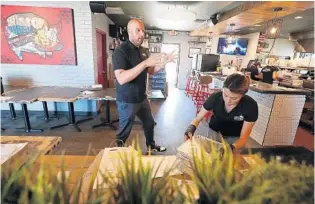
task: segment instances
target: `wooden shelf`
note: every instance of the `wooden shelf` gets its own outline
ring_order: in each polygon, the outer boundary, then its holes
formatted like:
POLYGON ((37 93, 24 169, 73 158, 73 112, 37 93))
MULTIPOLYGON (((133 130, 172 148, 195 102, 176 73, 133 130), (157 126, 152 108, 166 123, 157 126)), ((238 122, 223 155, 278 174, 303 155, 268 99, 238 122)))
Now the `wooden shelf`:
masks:
POLYGON ((206 44, 208 42, 195 41, 188 41, 188 43, 201 44, 206 44))

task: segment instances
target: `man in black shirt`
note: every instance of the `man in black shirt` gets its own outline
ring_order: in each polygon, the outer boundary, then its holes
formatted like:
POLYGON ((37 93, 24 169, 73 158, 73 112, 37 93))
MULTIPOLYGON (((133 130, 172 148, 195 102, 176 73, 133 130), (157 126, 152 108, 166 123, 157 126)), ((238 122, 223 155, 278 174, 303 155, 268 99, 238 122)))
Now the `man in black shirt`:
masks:
POLYGON ((270 84, 273 84, 273 81, 276 80, 277 80, 277 71, 278 71, 280 70, 276 67, 272 66, 268 66, 264 67, 261 71, 262 75, 262 82, 270 84))
POLYGON ((229 143, 232 150, 236 149, 240 149, 245 146, 252 129, 258 117, 258 106, 256 101, 249 96, 245 95, 249 86, 249 78, 239 74, 233 74, 228 76, 224 83, 223 91, 218 92, 211 95, 204 104, 203 107, 191 124, 187 129, 185 133, 185 140, 192 137, 201 120, 204 118, 208 111, 212 110, 213 114, 209 123, 209 127, 211 130, 211 138, 220 141, 224 138, 229 143))
POLYGON ((116 137, 118 146, 121 146, 128 138, 130 134, 135 117, 138 116, 142 123, 146 139, 146 146, 153 151, 160 151, 158 152, 166 151, 167 148, 156 145, 154 139, 154 121, 146 94, 146 81, 147 73, 152 74, 159 72, 163 68, 165 67, 165 64, 174 60, 175 56, 172 54, 167 55, 162 53, 149 57, 147 52, 141 45, 144 39, 144 24, 140 21, 132 18, 127 25, 129 39, 122 43, 121 46, 114 51, 112 59, 114 72, 116 79, 115 83, 117 95, 117 102, 119 117, 119 128, 116 137))
POLYGON ((260 63, 254 60, 251 60, 249 63, 247 69, 246 67, 246 72, 250 72, 251 73, 250 76, 252 80, 257 80, 255 81, 261 80, 257 77, 259 77, 259 72, 258 67, 260 67, 260 63))

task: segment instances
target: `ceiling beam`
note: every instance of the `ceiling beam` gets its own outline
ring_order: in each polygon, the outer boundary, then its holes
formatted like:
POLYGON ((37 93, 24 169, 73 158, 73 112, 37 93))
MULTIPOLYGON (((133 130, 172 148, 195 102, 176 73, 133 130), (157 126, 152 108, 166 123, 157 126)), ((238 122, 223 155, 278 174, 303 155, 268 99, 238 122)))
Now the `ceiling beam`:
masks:
POLYGON ((274 18, 276 13, 272 10, 276 7, 281 7, 284 9, 277 13, 277 17, 282 17, 299 12, 312 8, 314 8, 314 2, 312 1, 307 2, 299 1, 286 2, 282 1, 274 1, 270 2, 266 1, 260 1, 258 2, 247 2, 223 14, 221 18, 217 24, 213 26, 206 26, 199 28, 195 30, 190 33, 191 36, 208 36, 219 35, 227 32, 231 23, 235 23, 234 29, 239 29, 261 23, 265 22, 274 18))

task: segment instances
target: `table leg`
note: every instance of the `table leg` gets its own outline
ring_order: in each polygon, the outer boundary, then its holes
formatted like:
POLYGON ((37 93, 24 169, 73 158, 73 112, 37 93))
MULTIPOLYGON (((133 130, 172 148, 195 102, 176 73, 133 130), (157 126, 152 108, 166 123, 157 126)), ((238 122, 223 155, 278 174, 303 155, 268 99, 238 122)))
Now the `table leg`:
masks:
POLYGON ((13 103, 9 103, 10 111, 12 120, 16 120, 16 114, 15 110, 14 105, 13 103))
POLYGON ((72 126, 79 132, 81 132, 81 129, 76 125, 79 123, 80 123, 84 122, 88 120, 92 120, 94 118, 89 118, 78 121, 76 121, 75 117, 74 106, 73 102, 68 102, 69 122, 64 124, 59 125, 50 127, 51 130, 54 129, 67 126, 72 126))
POLYGON ((44 101, 42 102, 43 106, 44 114, 44 118, 47 122, 48 121, 53 118, 55 118, 60 119, 56 116, 49 116, 48 108, 47 103, 48 102, 44 101))
MULTIPOLYGON (((21 104, 24 117, 25 128, 23 128, 25 131, 26 132, 41 132, 44 130, 42 129, 32 129, 31 126, 28 113, 27 104, 23 103, 25 104, 21 104)), ((17 128, 20 129, 21 129, 21 128, 17 128)))
POLYGON ((115 123, 119 121, 119 119, 117 120, 111 121, 110 118, 110 101, 108 100, 104 101, 106 102, 105 109, 105 114, 106 118, 101 119, 101 123, 99 124, 93 125, 92 128, 103 127, 109 127, 113 129, 114 130, 118 129, 112 124, 115 123))

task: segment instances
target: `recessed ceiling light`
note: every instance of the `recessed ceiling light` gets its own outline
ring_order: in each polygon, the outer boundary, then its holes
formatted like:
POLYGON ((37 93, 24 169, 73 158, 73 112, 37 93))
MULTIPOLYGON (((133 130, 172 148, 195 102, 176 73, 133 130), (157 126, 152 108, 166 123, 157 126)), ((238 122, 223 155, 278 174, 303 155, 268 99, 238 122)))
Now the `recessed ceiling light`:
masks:
POLYGON ((296 16, 296 17, 293 18, 295 19, 302 19, 304 17, 300 16, 296 16))
POLYGON ((257 24, 253 26, 257 27, 260 27, 262 25, 257 24))

